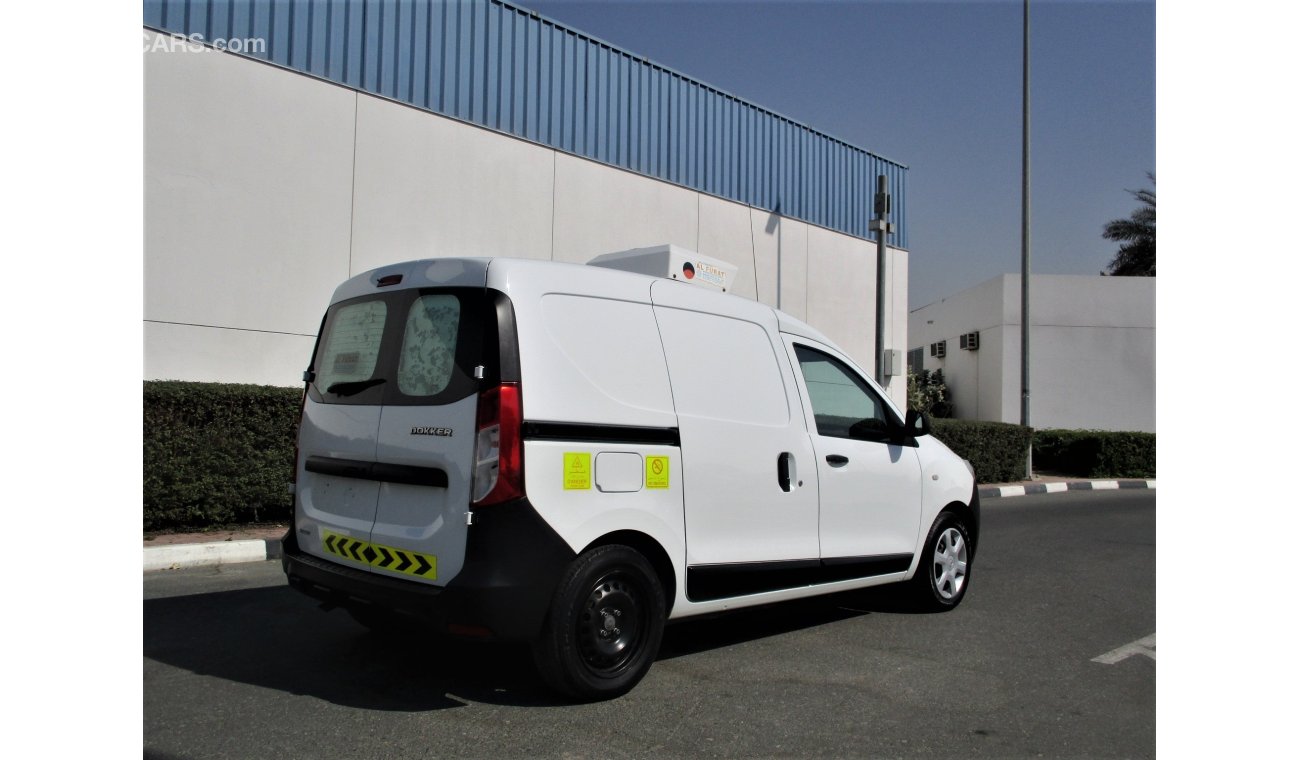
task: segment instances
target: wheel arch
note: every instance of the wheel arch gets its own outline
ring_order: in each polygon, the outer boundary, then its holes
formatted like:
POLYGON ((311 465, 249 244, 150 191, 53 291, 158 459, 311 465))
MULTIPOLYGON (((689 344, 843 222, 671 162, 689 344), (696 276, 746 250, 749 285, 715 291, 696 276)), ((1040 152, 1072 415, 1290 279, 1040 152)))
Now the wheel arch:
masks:
POLYGON ((635 550, 647 559, 656 574, 663 590, 665 599, 665 618, 671 614, 676 595, 676 574, 671 560, 667 552, 657 540, 642 532, 631 530, 622 530, 606 534, 596 539, 586 546, 580 554, 602 546, 613 545, 623 545, 635 550))
POLYGON ((965 524, 970 537, 970 554, 973 561, 979 542, 979 509, 977 491, 972 497, 970 505, 956 500, 948 504, 936 515, 934 523, 942 518, 944 514, 953 514, 963 520, 965 524))

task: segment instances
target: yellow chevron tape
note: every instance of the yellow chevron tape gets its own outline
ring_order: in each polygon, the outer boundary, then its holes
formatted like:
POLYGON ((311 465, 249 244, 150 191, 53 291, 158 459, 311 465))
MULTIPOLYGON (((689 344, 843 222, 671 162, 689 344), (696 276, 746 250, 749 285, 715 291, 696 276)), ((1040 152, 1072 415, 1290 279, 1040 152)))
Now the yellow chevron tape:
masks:
POLYGON ((437 580, 437 556, 365 541, 326 530, 321 530, 322 548, 328 553, 345 560, 428 580, 437 580))

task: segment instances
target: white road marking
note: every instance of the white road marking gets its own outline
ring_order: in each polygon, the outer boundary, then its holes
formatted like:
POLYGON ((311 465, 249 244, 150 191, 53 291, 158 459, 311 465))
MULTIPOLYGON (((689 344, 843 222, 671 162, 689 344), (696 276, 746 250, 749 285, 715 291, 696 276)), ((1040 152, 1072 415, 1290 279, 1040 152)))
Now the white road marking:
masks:
POLYGON ((1119 486, 1118 482, 1114 480, 1101 480, 1092 482, 1092 490, 1117 490, 1119 486))
POLYGON ((1003 486, 999 488, 1001 497, 1018 496, 1022 496, 1026 495, 1024 486, 1003 486))
POLYGON ((1043 484, 1047 492, 1050 493, 1063 492, 1068 490, 1068 484, 1064 482, 1051 482, 1043 484))
POLYGON ((1115 664, 1134 655, 1144 655, 1155 661, 1156 657, 1156 634, 1154 633, 1149 636, 1117 648, 1092 659, 1091 661, 1109 665, 1115 664))

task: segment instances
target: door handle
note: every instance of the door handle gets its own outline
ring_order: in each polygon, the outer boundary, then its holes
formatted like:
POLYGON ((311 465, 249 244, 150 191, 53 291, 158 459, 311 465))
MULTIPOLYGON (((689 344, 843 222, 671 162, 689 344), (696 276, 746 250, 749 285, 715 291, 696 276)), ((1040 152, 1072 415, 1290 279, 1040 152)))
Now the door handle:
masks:
POLYGON ((781 488, 785 492, 790 492, 792 489, 792 481, 795 476, 794 458, 792 453, 784 452, 778 458, 777 466, 778 474, 778 482, 781 488))
POLYGON ((841 455, 834 454, 825 456, 827 463, 833 467, 841 467, 847 464, 849 460, 848 457, 841 455))

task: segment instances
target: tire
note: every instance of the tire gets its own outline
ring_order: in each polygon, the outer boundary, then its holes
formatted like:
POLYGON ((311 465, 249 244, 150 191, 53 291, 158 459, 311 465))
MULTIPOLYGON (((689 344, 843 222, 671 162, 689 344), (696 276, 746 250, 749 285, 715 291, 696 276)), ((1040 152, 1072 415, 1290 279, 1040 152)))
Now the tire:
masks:
POLYGON ((648 561, 637 551, 619 544, 594 548, 576 558, 569 566, 557 587, 539 640, 533 644, 533 659, 542 678, 553 689, 580 700, 610 699, 626 693, 646 674, 658 653, 665 622, 665 596, 657 576, 648 561))
POLYGON ((921 561, 912 580, 913 599, 922 609, 938 612, 951 610, 959 604, 966 594, 970 584, 973 550, 967 526, 959 516, 950 512, 941 513, 932 527, 924 545, 921 561))

